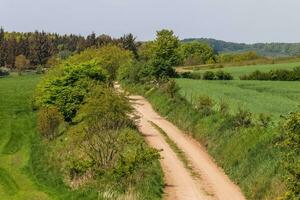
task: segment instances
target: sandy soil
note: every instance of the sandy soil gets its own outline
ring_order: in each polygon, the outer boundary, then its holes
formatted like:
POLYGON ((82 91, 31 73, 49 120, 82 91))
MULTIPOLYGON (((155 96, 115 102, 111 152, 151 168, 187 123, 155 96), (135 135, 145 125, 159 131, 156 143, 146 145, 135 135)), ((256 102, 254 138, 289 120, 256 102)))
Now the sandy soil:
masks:
POLYGON ((233 183, 230 180, 222 170, 214 163, 212 159, 202 146, 196 141, 184 133, 171 123, 156 113, 152 108, 149 102, 144 98, 140 96, 130 96, 132 104, 140 118, 138 123, 140 132, 143 133, 148 143, 154 148, 162 150, 161 153, 162 158, 161 161, 162 167, 165 174, 165 180, 166 184, 165 191, 165 195, 164 199, 169 200, 208 200, 212 199, 227 200, 244 200, 245 198, 238 187, 233 183), (166 133, 186 155, 192 165, 193 169, 200 177, 196 176, 192 176, 188 170, 170 147, 156 128, 152 126, 150 122, 154 123, 166 132, 166 133))

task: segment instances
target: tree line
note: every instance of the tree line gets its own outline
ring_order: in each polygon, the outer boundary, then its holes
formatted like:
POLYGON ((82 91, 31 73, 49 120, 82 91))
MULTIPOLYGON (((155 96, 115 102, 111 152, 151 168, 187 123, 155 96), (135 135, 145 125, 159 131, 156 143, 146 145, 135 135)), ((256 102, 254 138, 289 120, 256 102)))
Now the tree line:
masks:
POLYGON ((112 38, 111 36, 102 34, 102 35, 97 36, 94 32, 85 37, 80 35, 70 34, 60 35, 56 33, 47 33, 43 31, 39 32, 39 31, 25 33, 17 32, 5 32, 3 28, 0 28, 0 67, 5 67, 11 69, 15 69, 18 62, 22 64, 26 63, 28 68, 34 69, 40 65, 47 66, 47 62, 51 61, 54 56, 64 59, 75 53, 78 53, 90 47, 101 47, 110 44, 114 44, 128 50, 132 51, 134 55, 137 55, 137 42, 135 42, 136 38, 132 34, 128 34, 118 38, 112 38))

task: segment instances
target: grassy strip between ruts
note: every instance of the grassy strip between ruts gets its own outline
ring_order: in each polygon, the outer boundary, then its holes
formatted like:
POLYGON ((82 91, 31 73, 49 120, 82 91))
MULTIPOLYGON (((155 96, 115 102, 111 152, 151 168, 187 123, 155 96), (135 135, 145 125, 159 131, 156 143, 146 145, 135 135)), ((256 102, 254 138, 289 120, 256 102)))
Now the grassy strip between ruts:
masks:
POLYGON ((154 128, 158 130, 161 135, 165 138, 165 140, 171 148, 176 154, 181 161, 182 161, 184 165, 189 171, 193 176, 198 178, 201 176, 196 172, 195 172, 189 160, 186 155, 177 145, 168 135, 165 131, 154 123, 155 122, 149 121, 154 128))

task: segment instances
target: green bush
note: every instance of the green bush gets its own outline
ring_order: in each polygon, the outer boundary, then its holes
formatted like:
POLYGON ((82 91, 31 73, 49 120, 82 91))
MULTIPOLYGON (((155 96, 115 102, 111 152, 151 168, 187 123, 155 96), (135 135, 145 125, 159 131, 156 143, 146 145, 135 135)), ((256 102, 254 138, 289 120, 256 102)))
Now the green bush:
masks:
POLYGON ((250 111, 243 109, 240 107, 239 107, 237 112, 234 116, 234 123, 235 127, 250 127, 252 124, 252 113, 250 111))
POLYGON ((288 188, 288 190, 283 199, 290 200, 298 200, 300 196, 300 112, 294 112, 296 113, 291 113, 286 120, 283 126, 283 131, 281 145, 287 149, 287 150, 284 157, 284 165, 287 171, 287 176, 285 177, 285 181, 288 188))
POLYGON ((210 71, 207 71, 203 73, 203 80, 215 80, 215 76, 214 72, 210 71))
POLYGON ((180 89, 175 80, 169 80, 169 81, 162 85, 162 90, 167 94, 173 99, 179 90, 180 89))
POLYGON ((270 124, 272 121, 271 115, 263 113, 260 113, 259 116, 258 121, 258 125, 264 128, 266 128, 270 126, 270 124))
POLYGON ((99 68, 97 62, 92 61, 92 62, 85 63, 77 65, 70 66, 69 64, 62 65, 55 68, 51 71, 39 85, 35 97, 35 101, 38 107, 46 107, 52 105, 58 107, 60 112, 63 114, 66 121, 72 121, 76 114, 80 106, 89 92, 89 90, 94 84, 105 83, 107 75, 103 69, 99 68))
POLYGON ((217 80, 233 80, 233 77, 230 73, 219 70, 218 70, 215 75, 217 80))
POLYGON ((262 72, 258 70, 248 75, 246 75, 240 76, 240 79, 243 80, 263 80, 282 81, 300 81, 300 67, 297 67, 292 70, 279 69, 277 70, 272 70, 268 72, 262 72))
POLYGON ((40 134, 42 134, 42 136, 50 140, 52 140, 57 137, 60 133, 59 126, 63 124, 64 121, 63 118, 62 114, 60 113, 56 107, 43 107, 45 108, 41 108, 38 112, 37 119, 37 127, 40 134))
POLYGON ((195 104, 195 106, 196 110, 200 112, 201 115, 206 116, 211 115, 213 113, 213 109, 214 103, 212 99, 208 96, 200 96, 197 100, 195 104))

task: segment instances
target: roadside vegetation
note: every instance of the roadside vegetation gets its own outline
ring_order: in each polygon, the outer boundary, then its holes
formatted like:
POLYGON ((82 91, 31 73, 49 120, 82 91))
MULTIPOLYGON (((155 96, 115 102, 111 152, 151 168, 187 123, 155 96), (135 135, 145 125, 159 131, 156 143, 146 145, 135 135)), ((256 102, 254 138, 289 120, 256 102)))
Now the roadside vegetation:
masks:
MULTIPOLYGON (((215 81, 179 79, 172 79, 178 76, 172 72, 172 61, 177 60, 180 56, 175 49, 179 49, 172 31, 165 31, 157 33, 157 39, 148 46, 148 50, 144 48, 141 54, 148 52, 147 56, 141 56, 148 59, 136 62, 131 66, 121 67, 118 78, 128 91, 144 95, 151 103, 156 110, 207 147, 209 152, 230 177, 234 181, 239 185, 248 199, 298 199, 299 194, 298 175, 299 171, 297 149, 289 155, 290 148, 284 144, 288 143, 295 148, 300 143, 297 139, 298 132, 297 128, 299 123, 295 118, 295 114, 288 114, 296 110, 299 103, 298 90, 298 83, 284 85, 276 90, 276 86, 262 82, 257 83, 230 81, 215 81), (215 99, 209 96, 212 94, 231 97, 229 91, 234 92, 236 88, 240 88, 232 99, 239 97, 253 108, 259 107, 256 113, 246 107, 235 102, 229 102, 224 98, 215 99), (259 101, 268 94, 266 104, 271 105, 267 110, 260 103, 250 102, 259 95, 262 95, 259 101), (283 95, 282 90, 289 88, 286 102, 294 99, 288 107, 282 102, 283 95), (198 94, 191 97, 192 93, 187 97, 185 90, 191 89, 201 87, 198 94), (206 88, 207 94, 201 94, 208 84, 218 85, 220 90, 216 91, 212 88, 206 88), (192 82, 184 87, 177 83, 192 82), (163 76, 154 76, 158 69, 163 76), (290 122, 293 126, 292 130, 285 125, 290 122), (159 60, 162 64, 163 68, 157 68, 159 60), (272 104, 278 100, 278 106, 272 104), (244 90, 244 95, 238 92, 244 90), (290 139, 294 142, 284 142, 290 139), (153 59, 156 61, 154 66, 153 59), (163 54, 159 52, 168 52, 163 54), (250 90, 251 94, 247 94, 250 90)), ((211 79, 216 79, 216 75, 212 72, 211 79)))
MULTIPOLYGON (((73 194, 72 199, 161 199, 163 183, 159 160, 159 155, 157 151, 147 146, 137 130, 131 118, 132 110, 127 99, 113 90, 112 85, 119 67, 132 62, 133 55, 128 51, 124 50, 119 47, 110 45, 99 49, 90 49, 68 59, 50 70, 39 85, 35 94, 35 99, 34 103, 38 111, 37 127, 43 139, 45 156, 48 160, 43 160, 32 166, 34 171, 37 175, 38 180, 51 187, 55 187, 54 181, 47 181, 46 177, 47 171, 43 166, 49 166, 60 172, 62 181, 66 186, 78 192, 73 194)), ((70 198, 62 195, 62 199, 70 198)))
MULTIPOLYGON (((153 41, 141 43, 136 42, 134 36, 129 34, 117 39, 104 35, 98 36, 94 34, 84 37, 72 35, 66 36, 44 33, 7 33, 0 29, 0 65, 6 68, 0 68, 1 86, 0 91, 4 98, 1 98, 1 127, 5 134, 0 136, 0 193, 9 199, 37 198, 42 199, 161 199, 163 191, 163 176, 159 163, 159 152, 147 146, 134 124, 133 112, 127 98, 113 89, 114 81, 118 80, 126 90, 144 95, 157 111, 203 144, 216 161, 239 186, 248 199, 279 199, 299 200, 299 107, 299 82, 234 80, 240 76, 252 73, 256 70, 261 70, 260 74, 269 76, 272 70, 294 76, 299 63, 278 64, 235 67, 226 67, 227 64, 253 64, 274 62, 253 52, 247 52, 231 55, 218 55, 209 45, 199 42, 183 43, 169 30, 157 31, 157 38, 153 41), (174 67, 182 65, 201 65, 199 72, 177 74, 174 67), (30 105, 29 101, 40 75, 27 75, 27 70, 33 70, 39 74, 46 73, 37 87, 30 105)), ((183 159, 180 149, 176 149, 183 159)))

